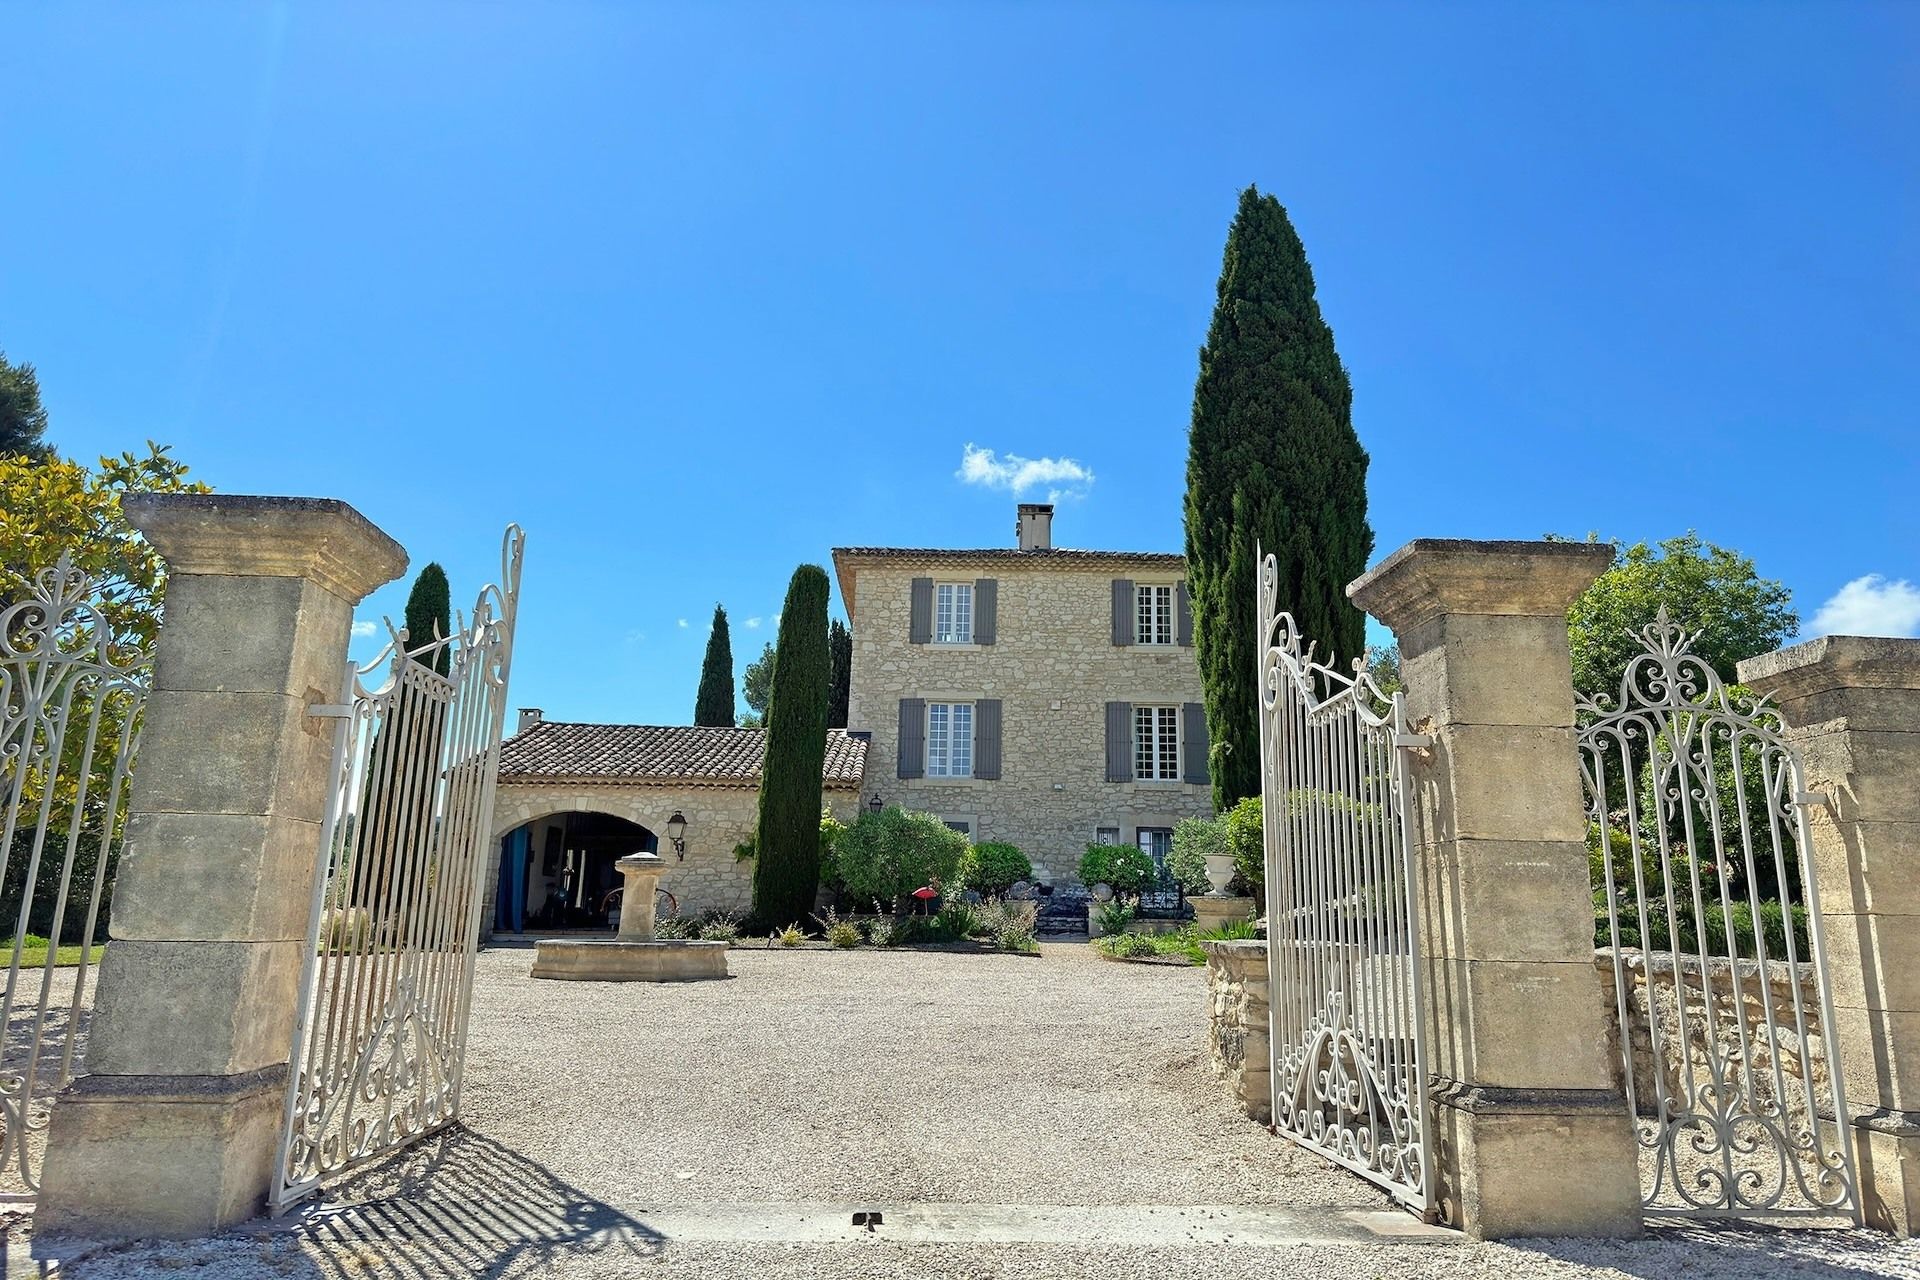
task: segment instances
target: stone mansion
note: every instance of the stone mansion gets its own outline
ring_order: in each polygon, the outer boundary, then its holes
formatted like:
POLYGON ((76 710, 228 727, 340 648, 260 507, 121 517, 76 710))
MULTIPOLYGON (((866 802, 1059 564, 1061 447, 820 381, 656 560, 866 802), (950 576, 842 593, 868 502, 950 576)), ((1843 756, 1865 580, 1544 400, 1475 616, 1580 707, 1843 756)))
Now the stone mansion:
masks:
MULTIPOLYGON (((1177 820, 1212 813, 1207 732, 1180 554, 1056 548, 1050 504, 1019 504, 1015 547, 971 549, 846 547, 833 550, 833 566, 853 637, 848 729, 830 733, 823 783, 829 807, 845 821, 861 808, 895 804, 936 814, 975 841, 1007 841, 1026 851, 1043 883, 1073 884, 1080 855, 1089 842, 1134 843, 1163 860, 1177 820)), ((612 859, 645 848, 675 862, 665 882, 685 912, 746 909, 751 869, 733 853, 752 833, 763 744, 761 730, 556 723, 529 709, 503 750, 495 813, 496 875, 489 877, 491 927, 501 931, 594 925, 616 880, 612 859)))

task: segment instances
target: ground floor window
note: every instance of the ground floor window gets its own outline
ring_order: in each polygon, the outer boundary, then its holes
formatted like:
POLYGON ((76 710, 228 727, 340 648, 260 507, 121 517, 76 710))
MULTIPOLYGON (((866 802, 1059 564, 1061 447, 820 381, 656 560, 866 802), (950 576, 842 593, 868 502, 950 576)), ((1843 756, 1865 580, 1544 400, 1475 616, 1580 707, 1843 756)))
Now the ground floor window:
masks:
POLYGON ((1136 829, 1136 842, 1138 847, 1154 860, 1157 867, 1164 869, 1172 851, 1173 832, 1171 828, 1149 827, 1142 827, 1136 829))
POLYGON ((1106 846, 1113 846, 1120 844, 1120 827, 1103 826, 1096 829, 1094 844, 1106 846))
POLYGON ((973 825, 971 819, 957 818, 944 818, 943 822, 945 826, 965 836, 971 841, 973 837, 973 825))

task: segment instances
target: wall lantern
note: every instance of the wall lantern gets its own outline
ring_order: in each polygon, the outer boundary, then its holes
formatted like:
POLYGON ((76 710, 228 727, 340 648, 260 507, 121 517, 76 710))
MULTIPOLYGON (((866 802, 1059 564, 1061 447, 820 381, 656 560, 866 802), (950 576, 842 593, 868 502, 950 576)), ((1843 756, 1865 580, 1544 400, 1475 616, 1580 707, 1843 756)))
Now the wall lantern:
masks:
POLYGON ((684 838, 688 820, 677 810, 669 819, 666 825, 666 833, 678 859, 684 861, 686 849, 684 838))
POLYGON ((876 816, 880 815, 883 811, 885 806, 882 797, 876 793, 870 800, 867 807, 870 813, 876 816))

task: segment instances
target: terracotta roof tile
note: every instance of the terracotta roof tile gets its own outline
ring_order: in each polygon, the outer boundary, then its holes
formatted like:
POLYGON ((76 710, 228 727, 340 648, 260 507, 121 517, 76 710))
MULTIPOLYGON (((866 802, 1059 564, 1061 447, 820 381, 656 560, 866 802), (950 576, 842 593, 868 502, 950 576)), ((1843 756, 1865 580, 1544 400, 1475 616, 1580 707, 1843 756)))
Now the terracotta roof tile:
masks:
MULTIPOLYGON (((501 751, 499 776, 503 782, 562 781, 596 783, 676 783, 693 786, 742 787, 757 786, 765 757, 765 730, 742 728, 603 724, 541 720, 505 741, 501 751)), ((830 789, 849 789, 860 785, 868 742, 839 730, 830 730, 823 770, 823 784, 830 789)))

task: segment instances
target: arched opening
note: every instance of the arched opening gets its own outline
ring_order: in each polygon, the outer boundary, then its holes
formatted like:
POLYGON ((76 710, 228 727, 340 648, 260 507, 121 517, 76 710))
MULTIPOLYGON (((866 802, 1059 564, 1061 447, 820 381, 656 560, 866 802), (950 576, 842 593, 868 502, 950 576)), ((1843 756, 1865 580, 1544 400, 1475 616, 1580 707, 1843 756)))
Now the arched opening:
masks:
POLYGON ((650 829, 612 814, 573 810, 536 818, 511 830, 502 837, 494 925, 498 932, 593 930, 610 928, 610 896, 623 885, 615 863, 620 857, 639 852, 657 852, 658 839, 650 829))

